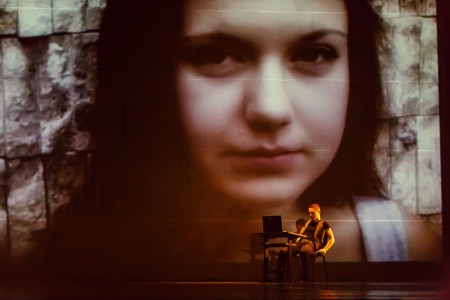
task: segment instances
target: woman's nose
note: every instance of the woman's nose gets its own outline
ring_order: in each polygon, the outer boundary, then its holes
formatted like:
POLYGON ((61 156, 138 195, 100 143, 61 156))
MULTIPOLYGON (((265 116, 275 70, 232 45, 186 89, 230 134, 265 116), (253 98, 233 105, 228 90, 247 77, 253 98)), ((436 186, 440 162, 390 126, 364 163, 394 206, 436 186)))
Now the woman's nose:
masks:
POLYGON ((285 126, 290 123, 293 113, 291 103, 286 91, 286 80, 283 75, 283 66, 281 61, 276 57, 266 57, 258 64, 253 73, 253 77, 248 80, 245 89, 245 107, 244 112, 246 121, 252 129, 260 131, 273 131, 285 126))

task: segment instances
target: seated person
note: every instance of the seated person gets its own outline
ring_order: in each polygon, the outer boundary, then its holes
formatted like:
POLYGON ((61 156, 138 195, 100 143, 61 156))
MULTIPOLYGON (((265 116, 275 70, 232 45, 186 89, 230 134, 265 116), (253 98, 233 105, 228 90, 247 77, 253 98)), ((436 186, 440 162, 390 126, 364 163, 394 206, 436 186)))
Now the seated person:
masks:
POLYGON ((325 256, 328 250, 331 248, 335 241, 333 232, 329 224, 321 219, 320 213, 320 208, 318 204, 310 204, 308 210, 310 220, 307 220, 299 234, 306 235, 306 238, 299 238, 292 251, 294 255, 299 254, 300 258, 302 271, 301 278, 304 282, 308 280, 308 273, 309 257, 319 255, 325 256))

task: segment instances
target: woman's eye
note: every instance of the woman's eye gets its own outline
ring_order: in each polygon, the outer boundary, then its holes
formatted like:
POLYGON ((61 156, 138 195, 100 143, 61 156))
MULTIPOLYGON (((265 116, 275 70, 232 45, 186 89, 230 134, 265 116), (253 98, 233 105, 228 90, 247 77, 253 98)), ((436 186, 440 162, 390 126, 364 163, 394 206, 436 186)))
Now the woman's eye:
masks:
POLYGON ((339 58, 339 54, 335 48, 325 45, 313 45, 311 46, 303 46, 298 48, 291 52, 289 59, 293 67, 296 71, 308 74, 315 75, 315 74, 320 75, 326 70, 327 66, 330 66, 335 60, 339 58))
POLYGON ((244 60, 221 45, 197 45, 184 50, 183 63, 191 67, 196 72, 202 75, 210 77, 223 77, 233 75, 240 71, 244 66, 244 60))
POLYGON ((328 46, 317 45, 317 46, 302 47, 294 51, 291 56, 291 62, 319 63, 336 59, 338 56, 336 50, 328 46))

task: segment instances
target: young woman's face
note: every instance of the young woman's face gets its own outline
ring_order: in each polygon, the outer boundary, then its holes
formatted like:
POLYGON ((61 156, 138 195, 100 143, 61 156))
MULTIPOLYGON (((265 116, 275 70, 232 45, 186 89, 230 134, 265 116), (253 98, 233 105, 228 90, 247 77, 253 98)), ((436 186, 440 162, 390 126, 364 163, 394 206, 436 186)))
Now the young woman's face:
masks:
POLYGON ((303 191, 319 177, 331 162, 339 146, 343 132, 349 91, 349 82, 347 48, 347 14, 343 2, 339 0, 192 0, 187 3, 185 13, 184 43, 183 56, 178 69, 178 83, 182 121, 188 138, 193 159, 212 186, 226 197, 250 204, 284 205, 293 204, 303 191))

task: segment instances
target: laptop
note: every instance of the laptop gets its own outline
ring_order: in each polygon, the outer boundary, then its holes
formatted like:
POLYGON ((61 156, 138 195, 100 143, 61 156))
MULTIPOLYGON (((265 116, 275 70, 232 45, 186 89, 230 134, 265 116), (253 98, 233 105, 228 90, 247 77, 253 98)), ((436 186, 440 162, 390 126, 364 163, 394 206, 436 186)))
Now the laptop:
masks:
POLYGON ((277 215, 278 216, 264 216, 262 217, 263 227, 264 233, 268 233, 281 232, 283 231, 282 227, 282 220, 281 216, 277 215))

